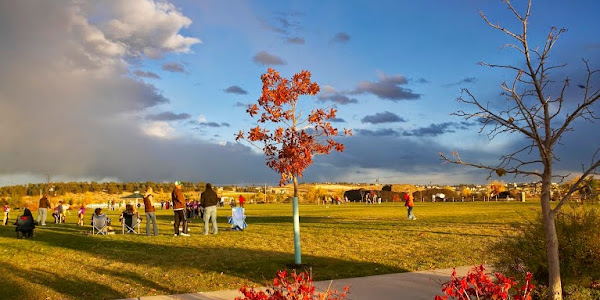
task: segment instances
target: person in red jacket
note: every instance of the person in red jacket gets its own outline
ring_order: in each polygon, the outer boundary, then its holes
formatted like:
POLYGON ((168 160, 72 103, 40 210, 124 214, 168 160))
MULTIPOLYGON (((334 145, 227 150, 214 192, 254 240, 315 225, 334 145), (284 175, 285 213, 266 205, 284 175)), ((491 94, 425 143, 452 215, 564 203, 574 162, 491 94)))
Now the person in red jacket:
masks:
POLYGON ((406 189, 404 197, 405 203, 406 208, 407 206, 408 220, 416 220, 416 217, 412 214, 414 203, 413 195, 408 191, 410 190, 407 190, 406 189))
POLYGON ((244 207, 245 200, 243 196, 241 195, 240 194, 239 199, 238 197, 240 207, 244 207))

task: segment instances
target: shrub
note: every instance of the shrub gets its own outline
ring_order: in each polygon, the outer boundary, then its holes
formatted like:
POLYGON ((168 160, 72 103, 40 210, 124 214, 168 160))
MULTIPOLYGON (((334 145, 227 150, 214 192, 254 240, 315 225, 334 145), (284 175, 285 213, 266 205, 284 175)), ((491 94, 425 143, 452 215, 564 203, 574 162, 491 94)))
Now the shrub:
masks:
POLYGON ((345 286, 343 292, 338 294, 338 292, 328 290, 324 293, 317 293, 315 296, 315 289, 311 275, 305 272, 297 274, 295 270, 290 274, 288 275, 287 269, 282 271, 278 271, 276 277, 273 281, 272 287, 267 288, 266 291, 257 291, 252 288, 248 288, 247 286, 243 286, 240 291, 245 297, 236 297, 235 300, 285 300, 300 299, 307 300, 311 299, 330 300, 345 299, 349 288, 345 286))
POLYGON ((517 282, 512 279, 507 277, 500 273, 495 273, 496 283, 485 272, 484 266, 479 266, 471 269, 465 277, 459 278, 456 275, 456 270, 453 271, 450 282, 442 284, 442 290, 444 296, 436 295, 435 300, 445 300, 451 297, 450 299, 465 300, 477 299, 478 300, 498 300, 502 299, 527 300, 531 299, 530 295, 535 287, 531 283, 532 274, 527 272, 525 284, 518 289, 517 282))
MULTIPOLYGON (((592 287, 600 278, 600 215, 596 209, 587 209, 583 205, 578 206, 565 207, 556 219, 556 227, 559 246, 559 253, 563 286, 575 285, 582 287, 592 287)), ((506 237, 493 246, 492 250, 498 258, 495 269, 510 276, 519 276, 523 270, 531 272, 535 274, 533 282, 539 285, 548 285, 547 259, 542 221, 541 215, 533 221, 524 225, 515 225, 516 236, 506 237)))

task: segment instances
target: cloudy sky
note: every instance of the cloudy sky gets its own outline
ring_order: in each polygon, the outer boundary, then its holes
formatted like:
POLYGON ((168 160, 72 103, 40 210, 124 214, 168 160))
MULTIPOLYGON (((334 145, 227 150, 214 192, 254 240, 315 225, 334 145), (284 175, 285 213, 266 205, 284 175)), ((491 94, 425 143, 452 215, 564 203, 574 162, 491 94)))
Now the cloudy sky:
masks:
MULTIPOLYGON (((72 180, 159 181, 188 180, 228 184, 277 183, 277 175, 264 165, 264 156, 243 143, 234 141, 234 134, 256 124, 245 112, 247 104, 257 101, 261 88, 260 76, 270 66, 288 77, 306 68, 322 88, 318 96, 302 99, 305 108, 334 107, 339 110, 334 126, 352 128, 355 136, 341 139, 347 151, 317 158, 301 181, 441 183, 486 182, 486 173, 440 163, 437 153, 459 150, 463 159, 483 163, 498 163, 498 156, 525 143, 519 136, 500 136, 491 142, 475 123, 449 115, 462 107, 455 100, 466 87, 483 101, 502 105, 499 83, 511 80, 513 74, 478 66, 478 62, 521 64, 522 60, 513 50, 501 47, 509 41, 506 36, 488 27, 477 13, 481 8, 492 21, 516 30, 518 26, 501 1, 275 1, 119 0, 97 1, 69 0, 43 1, 0 1, 0 185, 45 181, 48 173, 54 181, 72 180)), ((570 96, 577 97, 576 84, 582 82, 583 58, 590 59, 592 66, 600 67, 600 1, 537 0, 533 6, 529 34, 533 44, 540 44, 552 25, 567 28, 550 58, 555 63, 567 63, 567 67, 556 72, 557 79, 569 76, 574 82, 570 96)), ((599 135, 596 124, 577 123, 576 132, 570 132, 558 150, 561 160, 555 168, 562 172, 579 172, 598 146, 599 135)))

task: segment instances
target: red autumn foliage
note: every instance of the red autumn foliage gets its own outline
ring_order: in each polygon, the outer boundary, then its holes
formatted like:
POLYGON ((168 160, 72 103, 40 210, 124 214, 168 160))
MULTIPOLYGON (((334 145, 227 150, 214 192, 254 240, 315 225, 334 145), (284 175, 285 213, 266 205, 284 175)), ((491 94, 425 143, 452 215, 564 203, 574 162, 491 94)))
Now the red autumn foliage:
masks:
POLYGON ((342 293, 328 290, 323 293, 317 293, 315 296, 315 289, 312 278, 309 274, 302 272, 298 274, 294 271, 288 276, 287 270, 277 271, 277 276, 273 281, 273 286, 268 288, 264 291, 257 291, 252 288, 248 288, 247 286, 243 286, 240 291, 245 297, 236 297, 235 300, 311 300, 315 299, 324 300, 338 300, 345 299, 349 289, 346 285, 342 293))
MULTIPOLYGON (((244 139, 253 144, 257 142, 263 144, 262 149, 266 155, 267 165, 281 175, 280 185, 302 176, 303 171, 313 162, 313 155, 320 154, 327 154, 334 150, 340 152, 344 151, 344 145, 333 140, 333 137, 338 135, 338 129, 333 127, 328 120, 335 118, 337 111, 332 108, 327 110, 321 109, 313 109, 309 115, 302 119, 302 113, 297 111, 299 97, 303 95, 316 95, 320 90, 319 85, 311 80, 311 73, 305 70, 293 76, 291 80, 281 77, 279 73, 270 68, 261 77, 263 85, 262 94, 257 103, 250 105, 246 111, 251 117, 257 116, 259 125, 251 129, 246 133, 241 131, 236 135, 236 140, 244 139), (267 126, 274 124, 276 128, 268 131, 267 126), (260 124, 265 124, 262 128, 260 124)), ((344 129, 344 135, 353 135, 350 129, 344 129)))
POLYGON ((465 277, 459 279, 456 275, 456 270, 453 271, 450 281, 442 284, 442 290, 444 296, 436 295, 435 300, 445 300, 449 299, 464 300, 470 300, 474 299, 481 300, 487 299, 500 300, 514 299, 515 300, 531 300, 531 293, 535 286, 531 284, 532 273, 527 272, 525 284, 521 287, 517 287, 517 282, 512 279, 506 277, 500 273, 495 273, 496 283, 485 272, 485 267, 481 265, 471 269, 465 277))

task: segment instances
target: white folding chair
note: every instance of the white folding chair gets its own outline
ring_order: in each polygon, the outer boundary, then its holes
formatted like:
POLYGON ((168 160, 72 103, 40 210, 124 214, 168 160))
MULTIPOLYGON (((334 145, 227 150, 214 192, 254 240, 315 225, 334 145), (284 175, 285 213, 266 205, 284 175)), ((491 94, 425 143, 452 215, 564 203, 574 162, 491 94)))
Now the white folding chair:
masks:
POLYGON ((96 235, 96 234, 101 235, 106 235, 107 233, 107 228, 109 221, 108 216, 107 218, 106 214, 96 215, 95 212, 92 216, 92 220, 93 234, 96 235))
POLYGON ((247 228, 247 224, 245 221, 246 216, 245 216, 243 207, 233 207, 232 210, 232 216, 230 217, 229 218, 228 222, 232 225, 232 229, 239 230, 243 230, 247 228))

